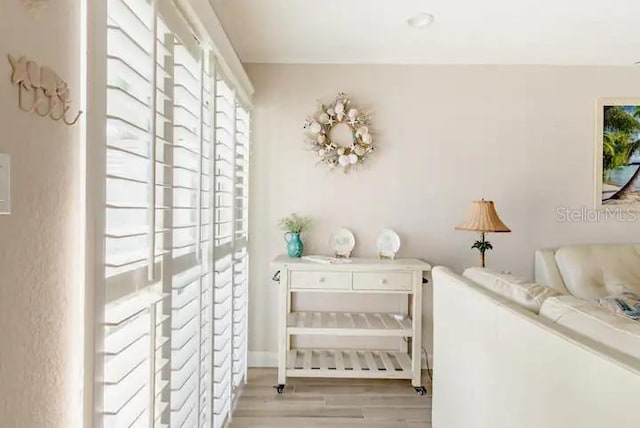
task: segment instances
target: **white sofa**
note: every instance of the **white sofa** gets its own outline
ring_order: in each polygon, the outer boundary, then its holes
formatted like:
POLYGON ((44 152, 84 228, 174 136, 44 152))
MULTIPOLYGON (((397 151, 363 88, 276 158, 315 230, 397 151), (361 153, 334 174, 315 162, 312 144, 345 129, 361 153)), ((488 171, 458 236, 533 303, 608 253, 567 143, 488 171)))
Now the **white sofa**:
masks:
POLYGON ((640 421, 640 323, 602 312, 591 304, 535 284, 475 268, 461 276, 443 267, 433 269, 434 289, 434 349, 433 428, 639 428, 640 421), (609 325, 607 316, 614 317, 614 325, 609 325), (601 342, 603 336, 609 343, 601 342))
POLYGON ((555 249, 537 251, 535 255, 535 280, 539 283, 568 294, 590 300, 619 292, 620 286, 625 285, 633 288, 636 293, 640 295, 640 245, 618 244, 616 245, 578 245, 566 246, 555 249))

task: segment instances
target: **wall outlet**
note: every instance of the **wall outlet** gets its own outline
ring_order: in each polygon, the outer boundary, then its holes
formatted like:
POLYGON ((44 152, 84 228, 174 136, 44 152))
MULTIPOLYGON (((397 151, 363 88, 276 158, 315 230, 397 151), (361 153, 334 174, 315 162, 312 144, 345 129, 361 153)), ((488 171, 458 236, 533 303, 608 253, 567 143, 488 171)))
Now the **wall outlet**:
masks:
POLYGON ((5 214, 10 214, 11 211, 10 206, 10 179, 11 175, 10 172, 10 156, 7 154, 0 154, 0 215, 5 214))

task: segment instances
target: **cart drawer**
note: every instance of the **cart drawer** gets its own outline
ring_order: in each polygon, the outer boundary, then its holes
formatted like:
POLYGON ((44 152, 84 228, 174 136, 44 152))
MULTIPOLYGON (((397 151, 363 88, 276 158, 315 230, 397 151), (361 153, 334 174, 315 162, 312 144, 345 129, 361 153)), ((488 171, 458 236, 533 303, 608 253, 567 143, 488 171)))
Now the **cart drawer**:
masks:
POLYGON ((352 273, 348 272, 314 272, 316 271, 300 272, 295 271, 291 272, 290 287, 292 289, 343 289, 347 290, 351 289, 352 273))
POLYGON ((365 272, 361 273, 354 273, 353 284, 353 289, 356 290, 412 290, 412 274, 408 272, 374 272, 368 273, 365 272))

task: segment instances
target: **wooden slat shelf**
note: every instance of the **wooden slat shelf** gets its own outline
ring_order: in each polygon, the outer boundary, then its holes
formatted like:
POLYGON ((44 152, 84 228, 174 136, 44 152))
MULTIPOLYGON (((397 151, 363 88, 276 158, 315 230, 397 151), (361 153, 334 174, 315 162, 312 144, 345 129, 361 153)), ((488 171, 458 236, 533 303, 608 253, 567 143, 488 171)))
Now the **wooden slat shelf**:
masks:
POLYGON ((291 335, 299 334, 310 335, 355 336, 376 336, 409 337, 413 335, 412 321, 408 316, 399 317, 394 314, 380 313, 321 312, 292 312, 288 314, 287 333, 291 335))
POLYGON ((294 349, 290 349, 287 356, 287 376, 300 377, 386 378, 407 379, 412 379, 412 361, 408 353, 393 351, 347 350, 294 349))

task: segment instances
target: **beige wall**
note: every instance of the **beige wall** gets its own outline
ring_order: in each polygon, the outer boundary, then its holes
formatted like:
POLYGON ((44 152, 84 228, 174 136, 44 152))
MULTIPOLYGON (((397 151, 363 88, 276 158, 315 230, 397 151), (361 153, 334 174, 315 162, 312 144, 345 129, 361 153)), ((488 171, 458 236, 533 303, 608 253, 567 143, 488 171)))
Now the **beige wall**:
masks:
MULTIPOLYGON (((454 231, 454 226, 463 220, 472 200, 484 197, 495 200, 501 217, 514 233, 489 236, 496 249, 488 255, 489 267, 533 277, 533 250, 560 244, 596 242, 638 242, 638 223, 562 223, 557 220, 557 207, 581 208, 593 206, 594 146, 593 141, 595 98, 605 96, 640 96, 640 68, 489 66, 248 65, 248 72, 256 89, 254 104, 251 234, 252 268, 250 315, 250 351, 271 353, 276 350, 277 294, 270 280, 269 260, 286 249, 281 234, 276 225, 279 218, 293 212, 314 216, 314 230, 304 237, 309 253, 328 253, 328 235, 340 226, 350 228, 357 237, 356 256, 375 255, 375 236, 385 226, 397 230, 403 241, 400 255, 418 257, 459 270, 477 263, 478 255, 469 249, 476 235, 454 231), (314 166, 316 159, 304 143, 302 125, 306 116, 314 112, 317 98, 329 102, 339 90, 351 93, 355 103, 373 108, 377 151, 366 168, 348 175, 314 166)), ((425 339, 431 348, 431 299, 425 298, 425 339)), ((371 303, 362 300, 364 310, 371 303)))
POLYGON ((80 148, 79 125, 72 127, 20 111, 17 106, 17 89, 10 85, 10 68, 6 55, 26 56, 57 71, 69 84, 74 102, 80 98, 79 2, 74 0, 53 0, 37 20, 27 13, 19 0, 1 0, 0 8, 0 151, 12 156, 12 214, 0 218, 0 425, 9 428, 44 427, 67 428, 76 426, 80 414, 78 380, 82 351, 77 346, 82 324, 76 315, 80 307, 78 277, 82 267, 82 259, 76 256, 77 246, 74 240, 83 232, 79 223, 78 185, 80 181, 79 164, 80 148))

